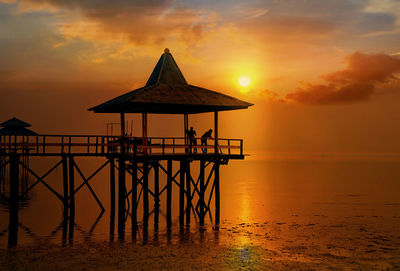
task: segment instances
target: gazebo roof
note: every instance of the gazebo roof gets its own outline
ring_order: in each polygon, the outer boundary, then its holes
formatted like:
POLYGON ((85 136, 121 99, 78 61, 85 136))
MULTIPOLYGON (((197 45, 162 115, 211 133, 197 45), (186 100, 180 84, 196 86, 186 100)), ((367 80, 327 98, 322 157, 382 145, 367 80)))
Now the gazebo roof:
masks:
POLYGON ((26 128, 31 126, 30 124, 23 121, 14 117, 0 124, 3 128, 0 129, 0 135, 37 135, 36 133, 26 128))
POLYGON ((179 114, 188 114, 230 110, 245 109, 253 104, 248 103, 227 95, 203 88, 188 84, 168 49, 165 49, 147 82, 145 86, 122 95, 89 109, 97 113, 144 113, 179 114))
POLYGON ((14 117, 2 123, 0 123, 0 126, 5 127, 28 127, 32 126, 30 124, 23 121, 14 117))

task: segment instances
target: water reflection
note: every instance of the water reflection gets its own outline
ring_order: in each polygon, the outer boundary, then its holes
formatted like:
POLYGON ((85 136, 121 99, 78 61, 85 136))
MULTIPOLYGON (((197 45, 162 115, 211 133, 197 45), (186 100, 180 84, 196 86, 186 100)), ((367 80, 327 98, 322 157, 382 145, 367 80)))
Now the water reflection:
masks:
MULTIPOLYGON (((83 195, 77 198, 77 217, 72 221, 68 213, 63 214, 63 207, 55 196, 47 196, 48 191, 45 187, 36 189, 18 202, 20 217, 18 224, 9 233, 9 201, 4 199, 8 194, 3 194, 2 206, 4 211, 0 213, 0 243, 6 247, 8 236, 10 243, 26 244, 32 242, 51 242, 66 246, 82 242, 102 241, 106 240, 142 244, 187 243, 212 242, 225 244, 224 236, 228 234, 234 238, 235 254, 238 259, 247 255, 246 248, 250 248, 259 239, 270 241, 276 237, 263 231, 260 236, 247 234, 252 229, 246 225, 251 224, 253 228, 259 229, 267 221, 274 221, 286 226, 295 222, 300 225, 316 224, 317 219, 334 222, 338 218, 361 216, 374 218, 383 216, 395 219, 399 216, 398 197, 399 181, 398 161, 325 161, 295 161, 251 162, 242 167, 235 166, 222 174, 222 234, 207 228, 200 230, 196 222, 197 217, 192 215, 192 227, 178 227, 178 220, 173 221, 174 226, 167 231, 164 208, 150 213, 148 223, 141 222, 132 226, 130 213, 125 215, 124 226, 119 229, 115 211, 107 208, 108 214, 97 212, 97 206, 95 201, 88 200, 89 191, 82 189, 83 195), (235 225, 230 232, 225 229, 230 222, 235 225), (259 227, 254 222, 261 223, 259 227), (242 228, 241 223, 247 223, 242 228)), ((104 205, 109 206, 109 186, 99 182, 93 185, 104 205)), ((173 191, 173 217, 178 218, 178 207, 174 201, 178 191, 173 191)), ((61 185, 55 181, 51 184, 57 189, 61 190, 61 185)), ((138 208, 138 217, 143 217, 141 204, 138 208)), ((2 182, 1 187, 8 186, 2 182)))

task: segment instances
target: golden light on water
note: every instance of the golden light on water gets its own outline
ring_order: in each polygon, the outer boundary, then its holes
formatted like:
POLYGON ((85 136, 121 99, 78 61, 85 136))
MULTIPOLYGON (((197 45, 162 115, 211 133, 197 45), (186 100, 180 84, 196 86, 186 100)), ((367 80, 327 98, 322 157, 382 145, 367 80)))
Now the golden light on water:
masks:
POLYGON ((239 77, 238 82, 242 87, 246 87, 250 85, 251 81, 251 79, 247 76, 245 75, 241 75, 243 76, 239 77))

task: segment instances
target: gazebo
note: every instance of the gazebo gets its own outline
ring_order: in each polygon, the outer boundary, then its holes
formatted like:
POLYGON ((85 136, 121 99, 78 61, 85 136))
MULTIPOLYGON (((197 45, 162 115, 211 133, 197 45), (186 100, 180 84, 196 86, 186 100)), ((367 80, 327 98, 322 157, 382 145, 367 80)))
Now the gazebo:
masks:
POLYGON ((31 126, 30 124, 23 121, 14 117, 2 123, 0 123, 0 127, 4 127, 0 129, 0 135, 24 135, 28 136, 33 135, 37 135, 36 133, 26 128, 31 126))
POLYGON ((218 144, 218 112, 228 110, 247 109, 252 104, 227 95, 200 87, 188 84, 168 48, 166 48, 160 58, 148 80, 145 86, 112 99, 89 109, 97 113, 120 113, 121 127, 121 137, 125 136, 125 113, 142 113, 142 134, 144 145, 147 143, 147 114, 151 113, 158 114, 184 114, 184 126, 185 132, 188 128, 188 115, 199 113, 214 112, 214 125, 215 151, 218 144))

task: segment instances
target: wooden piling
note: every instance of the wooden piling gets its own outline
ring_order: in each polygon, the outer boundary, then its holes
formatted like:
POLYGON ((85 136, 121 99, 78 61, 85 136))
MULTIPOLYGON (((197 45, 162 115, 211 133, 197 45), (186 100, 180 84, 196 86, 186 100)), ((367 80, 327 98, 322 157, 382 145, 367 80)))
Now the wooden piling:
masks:
POLYGON ((143 223, 144 225, 148 225, 149 211, 149 198, 148 200, 149 195, 148 180, 149 171, 148 162, 144 162, 143 165, 143 223))
POLYGON ((132 189, 131 204, 132 208, 131 215, 132 231, 136 230, 137 224, 137 170, 137 163, 136 161, 132 161, 132 189))
POLYGON ((180 175, 179 192, 179 222, 180 226, 183 226, 184 224, 184 194, 185 170, 185 162, 181 160, 180 163, 180 170, 179 177, 180 175))
POLYGON ((63 212, 64 220, 68 220, 68 178, 68 162, 67 157, 66 155, 62 155, 62 160, 63 178, 63 212))
POLYGON ((218 163, 215 164, 214 177, 215 195, 215 225, 218 226, 219 226, 220 220, 220 178, 219 174, 220 164, 218 163))
POLYGON ((9 209, 9 227, 8 246, 13 247, 17 245, 18 235, 18 210, 19 176, 19 155, 15 154, 11 154, 10 157, 10 186, 9 209))
POLYGON ((186 205, 186 224, 189 225, 190 225, 191 208, 192 204, 191 195, 191 179, 190 166, 190 162, 187 160, 185 161, 186 165, 186 200, 187 204, 186 205))
POLYGON ((125 205, 125 196, 126 192, 125 177, 125 158, 121 156, 120 155, 119 161, 118 192, 118 236, 120 240, 124 239, 125 223, 125 213, 126 212, 125 205))
POLYGON ((114 158, 111 158, 109 159, 110 163, 110 241, 113 241, 114 239, 115 219, 115 162, 114 158))
POLYGON ((219 153, 218 150, 218 135, 219 137, 218 132, 218 111, 215 111, 214 114, 214 154, 218 154, 219 153))
POLYGON ((205 182, 204 184, 205 176, 205 160, 200 160, 200 177, 199 175, 200 183, 199 191, 200 193, 199 197, 200 205, 200 213, 199 217, 200 225, 202 226, 204 225, 205 209, 204 194, 205 196, 205 182))
POLYGON ((69 209, 70 207, 69 213, 70 211, 69 220, 69 240, 72 241, 74 229, 75 213, 75 195, 74 176, 74 157, 71 155, 69 158, 69 209))
POLYGON ((154 227, 156 228, 158 227, 159 211, 160 204, 159 193, 159 166, 158 162, 156 162, 153 164, 154 176, 154 227))
POLYGON ((172 160, 168 159, 170 160, 167 160, 167 226, 168 228, 172 226, 172 216, 171 212, 172 196, 172 160))

